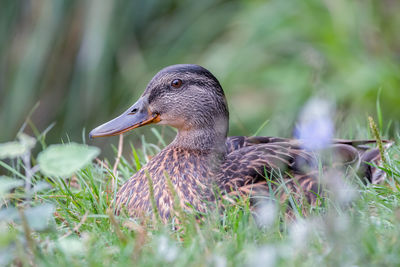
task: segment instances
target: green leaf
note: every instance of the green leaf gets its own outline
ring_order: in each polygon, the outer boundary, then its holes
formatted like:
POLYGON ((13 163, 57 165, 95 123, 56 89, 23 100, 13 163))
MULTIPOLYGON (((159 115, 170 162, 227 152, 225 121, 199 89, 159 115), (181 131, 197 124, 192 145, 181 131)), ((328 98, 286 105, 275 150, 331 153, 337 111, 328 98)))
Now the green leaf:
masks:
POLYGON ((18 134, 18 138, 20 141, 20 142, 25 148, 30 150, 34 147, 36 143, 36 139, 30 136, 23 133, 19 133, 21 134, 18 134))
POLYGON ((24 181, 20 180, 21 179, 16 179, 5 176, 0 176, 0 197, 2 197, 11 190, 17 187, 24 185, 24 181))
MULTIPOLYGON (((0 266, 10 266, 12 265, 8 265, 11 263, 15 256, 14 257, 16 248, 12 246, 4 246, 0 251, 0 266)), ((1 242, 4 237, 2 236, 0 240, 1 242)))
MULTIPOLYGON (((55 206, 51 204, 43 204, 35 207, 28 208, 24 210, 24 214, 30 229, 37 231, 42 231, 48 229, 50 224, 51 220, 54 220, 53 214, 55 210, 55 206)), ((21 223, 21 217, 18 211, 15 207, 8 207, 10 208, 0 209, 0 221, 21 223)))
POLYGON ((2 221, 9 222, 15 220, 19 218, 18 210, 14 207, 6 207, 8 208, 4 208, 0 209, 0 222, 2 221))
POLYGON ((84 254, 85 250, 85 247, 82 241, 76 238, 70 237, 68 238, 62 239, 58 241, 58 245, 61 250, 62 250, 64 254, 69 256, 80 255, 84 254))
POLYGON ((14 141, 0 144, 0 159, 9 158, 15 158, 24 155, 34 147, 36 142, 36 139, 27 135, 23 133, 22 133, 18 135, 19 143, 18 141, 14 141))
POLYGON ((53 219, 53 214, 55 210, 55 209, 54 205, 48 204, 44 204, 42 205, 30 208, 24 211, 26 219, 30 228, 33 230, 38 231, 42 231, 48 228, 49 226, 50 220, 53 219))
POLYGON ((90 147, 90 146, 73 143, 65 144, 52 145, 38 155, 38 163, 40 167, 42 173, 48 176, 68 177, 88 164, 100 153, 100 149, 96 147, 90 147))
POLYGON ((9 142, 0 144, 0 159, 9 158, 15 158, 24 155, 27 151, 26 147, 22 144, 20 142, 14 141, 13 142, 9 142))

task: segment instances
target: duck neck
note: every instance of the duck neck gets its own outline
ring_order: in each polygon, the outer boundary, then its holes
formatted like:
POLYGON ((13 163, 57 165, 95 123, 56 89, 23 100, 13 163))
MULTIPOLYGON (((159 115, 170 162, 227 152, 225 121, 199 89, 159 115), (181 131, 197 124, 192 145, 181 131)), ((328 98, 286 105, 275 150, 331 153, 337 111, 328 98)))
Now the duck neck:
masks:
POLYGON ((219 153, 217 154, 225 153, 225 143, 227 135, 227 123, 226 126, 212 127, 193 128, 187 129, 178 129, 178 134, 170 146, 181 148, 187 150, 195 150, 204 152, 209 153, 219 153))

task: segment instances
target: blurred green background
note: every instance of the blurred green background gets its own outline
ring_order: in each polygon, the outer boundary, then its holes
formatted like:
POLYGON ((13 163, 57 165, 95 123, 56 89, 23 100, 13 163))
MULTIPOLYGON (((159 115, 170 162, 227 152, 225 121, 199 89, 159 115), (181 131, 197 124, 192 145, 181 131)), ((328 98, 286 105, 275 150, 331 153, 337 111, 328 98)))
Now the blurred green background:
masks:
MULTIPOLYGON (((199 64, 211 70, 220 81, 226 93, 231 113, 230 135, 252 135, 266 120, 270 120, 267 126, 260 131, 259 135, 274 135, 291 136, 293 126, 302 106, 312 95, 322 95, 335 102, 341 127, 350 127, 357 121, 365 123, 367 114, 376 115, 376 98, 381 87, 380 101, 385 122, 400 119, 400 0, 327 0, 211 1, 148 0, 144 1, 120 0, 116 1, 48 0, 23 1, 15 0, 0 0, 0 142, 12 140, 36 103, 40 102, 31 119, 40 131, 53 123, 57 123, 47 137, 47 143, 58 143, 62 140, 82 141, 83 128, 88 131, 123 111, 135 101, 153 75, 166 66, 179 63, 192 63, 199 64)), ((134 132, 137 137, 149 131, 148 127, 134 132)), ((110 138, 92 141, 98 145, 110 142, 110 138)), ((173 130, 166 129, 162 132, 170 139, 173 135, 173 130)))

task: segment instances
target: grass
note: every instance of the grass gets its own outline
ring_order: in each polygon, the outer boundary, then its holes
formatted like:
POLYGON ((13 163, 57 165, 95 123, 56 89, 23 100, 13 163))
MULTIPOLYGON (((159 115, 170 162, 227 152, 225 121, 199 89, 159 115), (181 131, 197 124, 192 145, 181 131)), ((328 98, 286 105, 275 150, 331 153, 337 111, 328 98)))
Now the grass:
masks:
MULTIPOLYGON (((164 225, 159 220, 130 218, 123 214, 116 217, 110 208, 117 188, 144 164, 151 155, 160 149, 143 141, 143 149, 136 149, 132 146, 128 157, 121 156, 114 167, 111 161, 94 161, 68 179, 48 177, 37 171, 32 177, 31 201, 22 186, 2 195, 0 215, 0 260, 3 265, 70 266, 155 266, 169 264, 176 266, 303 266, 324 265, 331 266, 400 265, 400 189, 399 185, 400 171, 400 146, 396 145, 391 149, 383 168, 389 175, 384 185, 364 185, 350 174, 345 175, 350 184, 351 198, 341 194, 345 188, 330 188, 330 193, 323 200, 321 206, 311 207, 305 203, 296 203, 298 207, 295 221, 285 218, 285 208, 270 202, 261 202, 256 216, 250 211, 248 200, 240 199, 234 204, 222 201, 226 208, 209 211, 200 224, 191 214, 178 214, 181 223, 177 225, 175 219, 164 225), (17 218, 7 215, 14 206, 19 210, 17 218), (46 213, 43 207, 51 211, 46 213), (112 186, 115 181, 118 186, 112 186)), ((8 166, 10 174, 16 181, 23 175, 25 166, 20 158, 9 161, 2 161, 2 167, 8 166)))

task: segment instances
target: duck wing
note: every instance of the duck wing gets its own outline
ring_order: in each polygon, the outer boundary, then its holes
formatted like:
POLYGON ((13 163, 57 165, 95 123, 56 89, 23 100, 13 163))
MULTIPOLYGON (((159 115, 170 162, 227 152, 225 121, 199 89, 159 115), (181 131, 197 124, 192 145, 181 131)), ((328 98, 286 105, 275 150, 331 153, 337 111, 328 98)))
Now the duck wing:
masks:
MULTIPOLYGON (((298 192, 303 189, 309 193, 307 197, 312 201, 318 193, 317 173, 314 169, 310 169, 309 166, 318 166, 318 161, 314 154, 308 152, 301 148, 296 140, 291 140, 254 138, 252 137, 248 139, 245 137, 232 139, 231 148, 222 167, 221 184, 224 185, 224 189, 232 195, 240 194, 249 195, 264 195, 272 189, 274 192, 280 188, 286 190, 298 192), (255 143, 261 140, 267 141, 263 143, 255 143), (315 192, 315 194, 310 193, 315 192)), ((285 192, 280 192, 281 198, 285 198, 285 192)))
MULTIPOLYGON (((319 164, 320 160, 316 154, 303 148, 301 141, 294 139, 271 137, 253 137, 236 136, 227 138, 226 145, 228 153, 222 168, 221 181, 225 188, 224 189, 232 194, 240 193, 249 194, 250 192, 258 194, 280 187, 284 184, 286 190, 301 192, 311 201, 315 200, 320 191, 319 175, 319 164)), ((324 168, 346 168, 350 166, 358 171, 359 175, 366 178, 370 182, 375 184, 384 180, 385 176, 383 171, 371 165, 371 163, 379 166, 381 159, 378 148, 372 148, 367 144, 375 144, 376 140, 347 140, 337 139, 323 152, 331 155, 329 162, 321 162, 324 168)), ((385 140, 387 147, 391 142, 385 140)))

